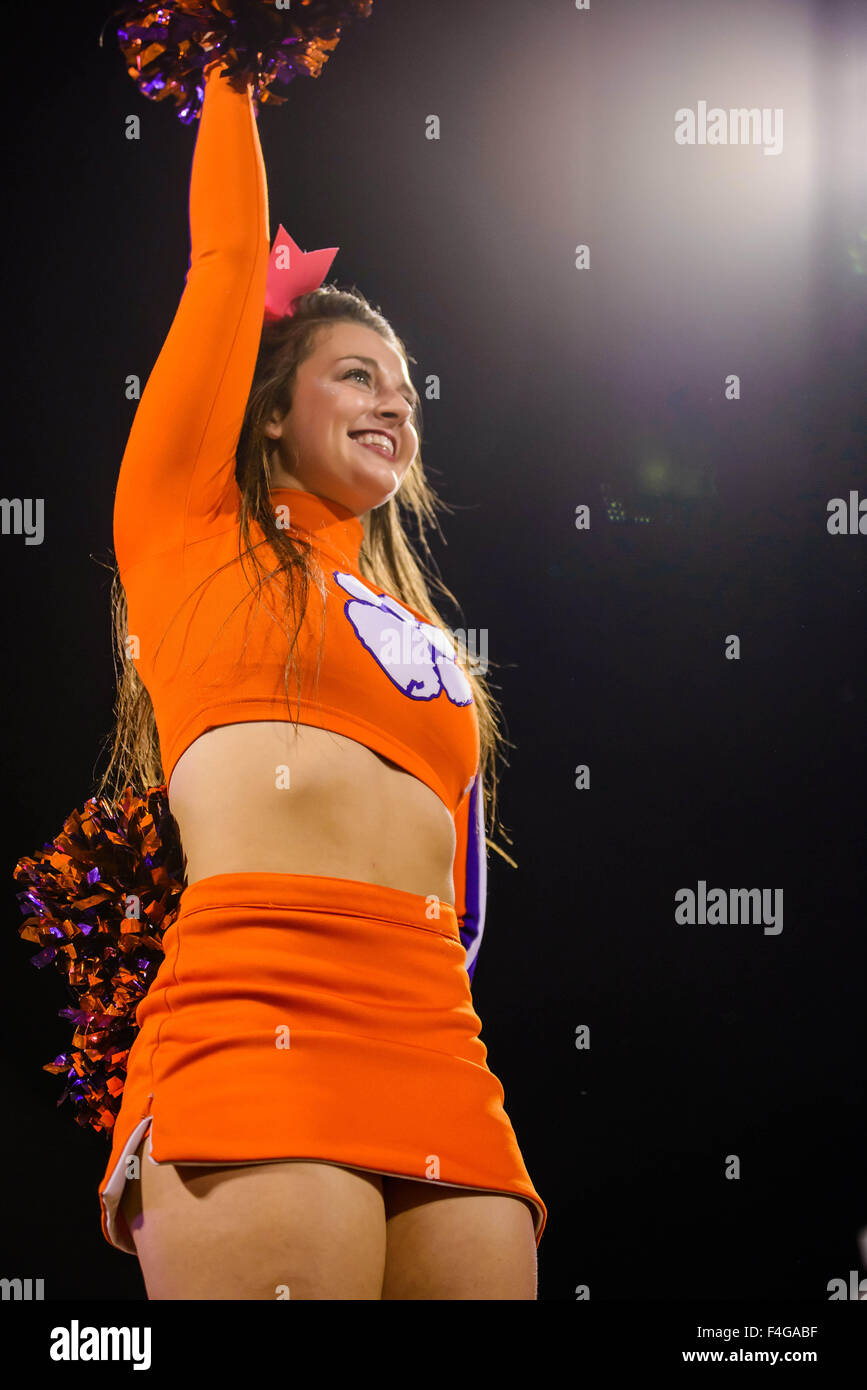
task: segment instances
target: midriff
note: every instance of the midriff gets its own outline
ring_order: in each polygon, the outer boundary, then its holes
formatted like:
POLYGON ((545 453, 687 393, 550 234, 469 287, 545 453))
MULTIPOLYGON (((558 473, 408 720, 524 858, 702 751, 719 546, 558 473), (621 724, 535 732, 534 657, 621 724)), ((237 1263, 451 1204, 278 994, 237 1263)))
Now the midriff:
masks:
POLYGON ((426 784, 391 761, 342 734, 286 721, 254 721, 221 726, 198 737, 179 759, 170 777, 169 804, 180 831, 189 884, 213 875, 234 872, 274 872, 355 879, 455 903, 452 869, 456 847, 455 824, 445 804, 426 784))

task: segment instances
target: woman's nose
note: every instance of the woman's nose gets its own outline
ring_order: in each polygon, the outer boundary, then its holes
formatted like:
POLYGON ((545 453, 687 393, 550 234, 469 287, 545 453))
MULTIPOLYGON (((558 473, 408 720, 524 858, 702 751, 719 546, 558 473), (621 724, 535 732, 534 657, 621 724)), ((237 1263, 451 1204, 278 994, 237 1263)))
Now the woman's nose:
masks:
POLYGON ((379 413, 399 419, 401 425, 412 417, 413 408, 403 395, 396 391, 392 396, 385 398, 380 402, 379 413))

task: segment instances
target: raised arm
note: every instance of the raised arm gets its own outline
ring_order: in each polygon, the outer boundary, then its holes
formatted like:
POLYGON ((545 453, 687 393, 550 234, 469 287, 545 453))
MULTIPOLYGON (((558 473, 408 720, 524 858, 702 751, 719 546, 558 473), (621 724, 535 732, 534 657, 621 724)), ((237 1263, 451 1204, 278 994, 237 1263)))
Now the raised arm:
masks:
POLYGON ((142 560, 178 549, 236 515, 238 503, 234 456, 260 344, 270 246, 266 175, 251 96, 233 91, 215 63, 206 73, 204 98, 192 164, 189 204, 191 255, 183 294, 173 322, 138 405, 121 465, 115 496, 114 521, 115 551, 121 573, 142 560))

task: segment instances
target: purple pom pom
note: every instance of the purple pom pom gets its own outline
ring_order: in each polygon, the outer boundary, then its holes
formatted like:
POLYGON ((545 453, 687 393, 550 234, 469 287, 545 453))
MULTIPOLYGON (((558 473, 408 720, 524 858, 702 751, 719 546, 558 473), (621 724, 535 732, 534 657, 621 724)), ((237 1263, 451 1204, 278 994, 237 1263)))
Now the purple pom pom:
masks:
POLYGON ((245 92, 252 83, 254 109, 258 116, 258 102, 281 104, 287 99, 272 90, 275 80, 286 86, 297 75, 317 76, 340 39, 342 28, 354 19, 369 17, 373 0, 309 0, 300 13, 292 8, 278 9, 271 0, 220 0, 219 8, 208 0, 172 0, 168 3, 136 0, 117 9, 103 28, 111 26, 127 62, 129 73, 144 96, 153 100, 173 99, 180 119, 186 125, 199 118, 204 97, 204 71, 213 61, 222 61, 226 78, 237 91, 245 92))

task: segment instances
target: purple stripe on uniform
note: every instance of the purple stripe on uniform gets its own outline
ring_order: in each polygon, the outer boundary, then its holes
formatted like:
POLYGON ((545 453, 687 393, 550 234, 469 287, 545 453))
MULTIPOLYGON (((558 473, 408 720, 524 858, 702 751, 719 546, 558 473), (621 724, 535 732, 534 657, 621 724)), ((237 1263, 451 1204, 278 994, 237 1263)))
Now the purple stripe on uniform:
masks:
POLYGON ((461 939, 466 951, 466 966, 470 981, 472 981, 484 929, 487 887, 487 852, 485 838, 483 797, 480 772, 475 778, 472 785, 468 818, 465 894, 466 911, 460 931, 461 939))

